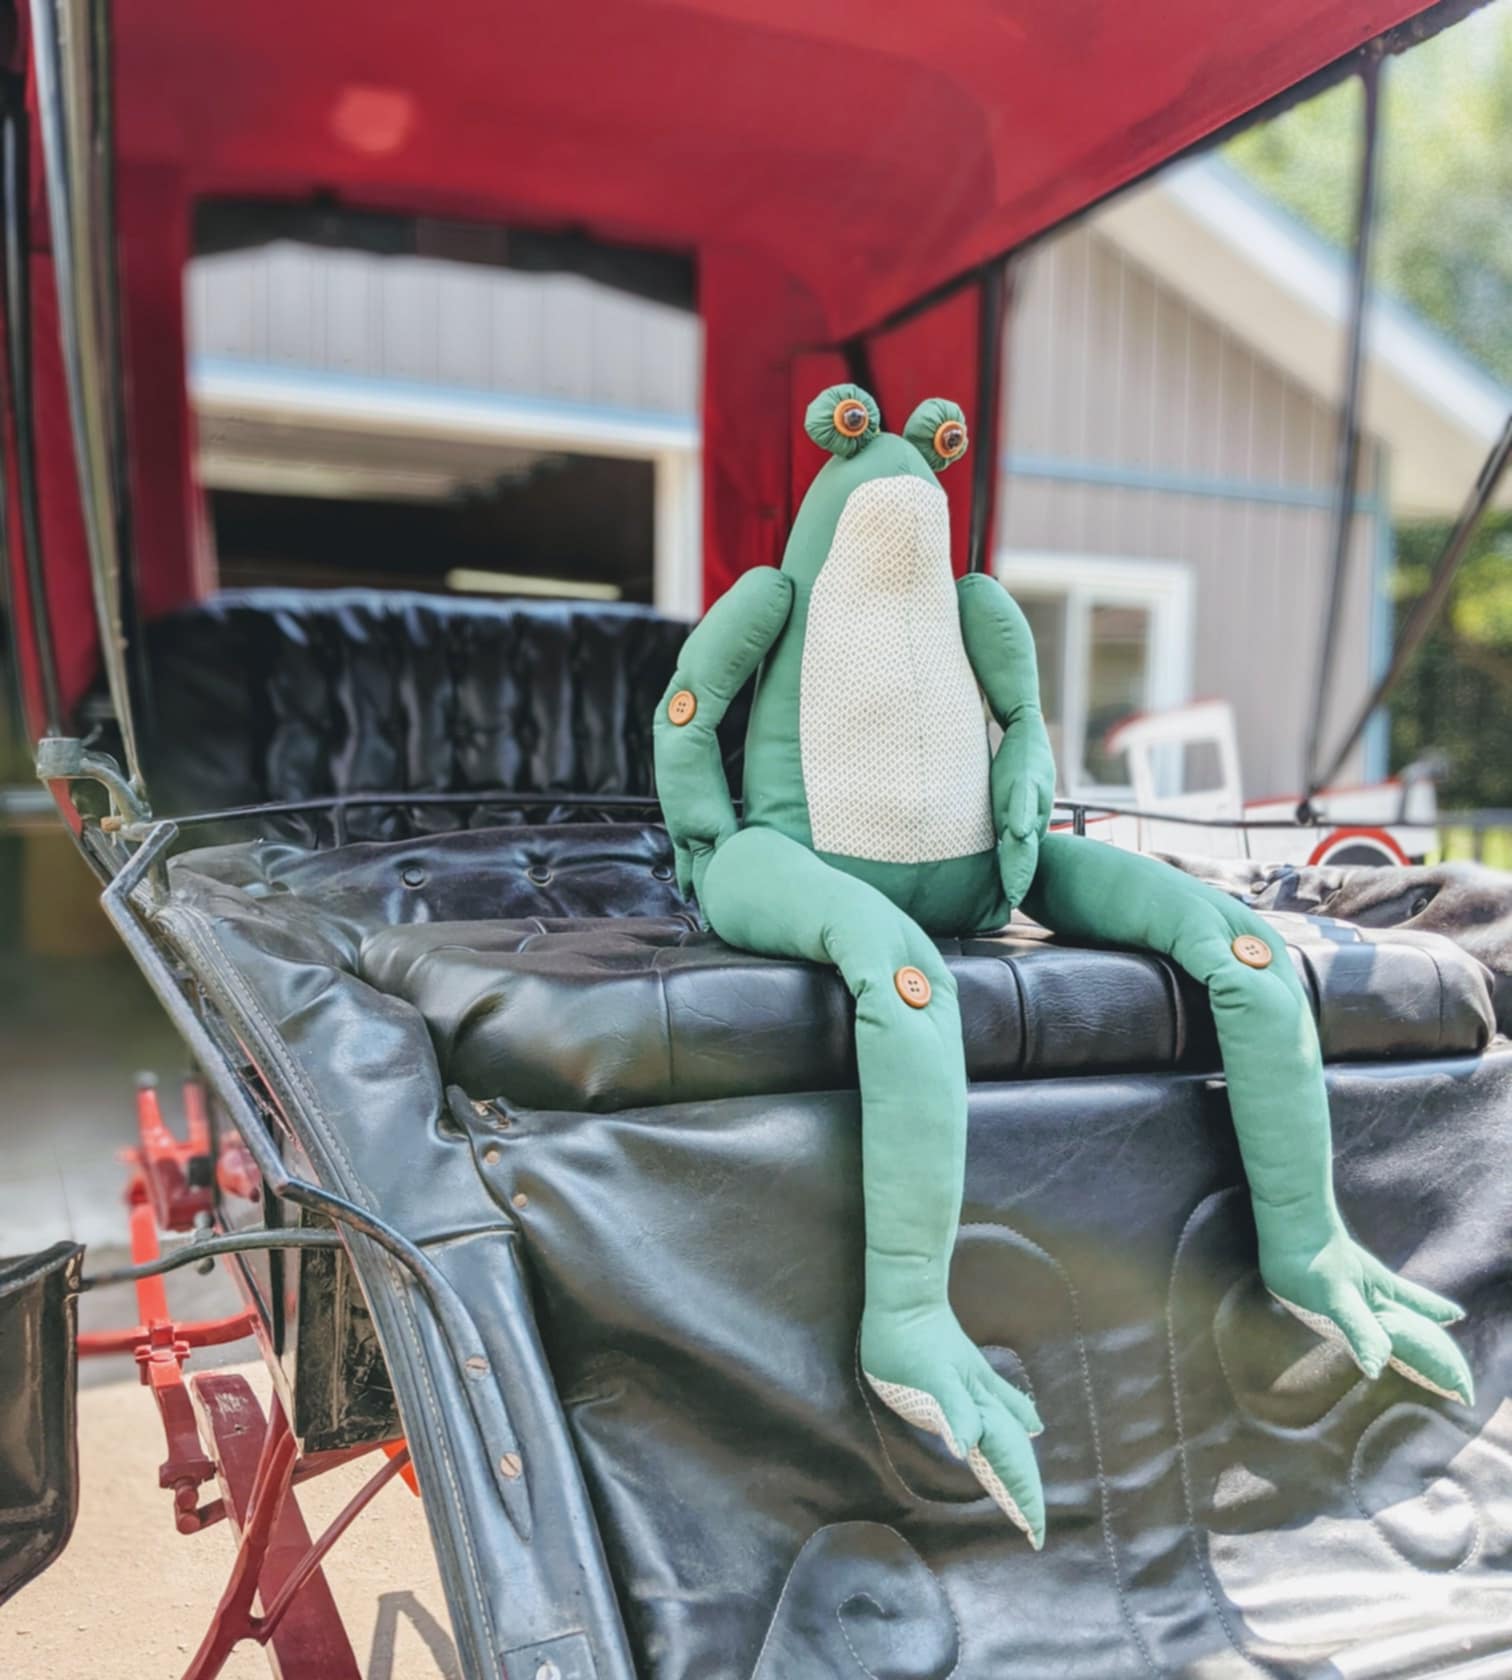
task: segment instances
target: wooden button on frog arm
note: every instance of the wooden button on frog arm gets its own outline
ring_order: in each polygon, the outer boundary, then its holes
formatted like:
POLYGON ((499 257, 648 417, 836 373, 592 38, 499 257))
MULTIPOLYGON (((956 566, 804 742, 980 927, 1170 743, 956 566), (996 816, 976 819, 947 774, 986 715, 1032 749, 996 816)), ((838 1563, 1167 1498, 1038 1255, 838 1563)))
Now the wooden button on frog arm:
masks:
POLYGON ((947 501, 935 476, 968 448, 962 411, 940 398, 919 405, 899 435, 883 431, 875 400, 853 384, 823 391, 806 413, 808 435, 831 455, 799 507, 781 567, 746 572, 690 635, 655 721, 656 780, 682 883, 722 939, 755 952, 834 964, 853 995, 862 1109, 865 1299, 860 1335, 862 1372, 880 1399, 912 1424, 939 1434, 1037 1548, 1044 1541, 1045 1501, 1030 1439, 1042 1426, 1032 1401, 995 1372, 957 1323, 948 1298, 948 1270, 962 1201, 968 1089, 956 986, 932 939, 1001 927, 1018 904, 1038 921, 1076 939, 1163 952, 1208 988, 1252 1199, 1264 1282, 1302 1320, 1343 1345, 1371 1378, 1390 1366, 1434 1393, 1469 1402, 1471 1374, 1443 1327, 1461 1316, 1454 1304, 1391 1273, 1349 1237, 1334 1201, 1328 1106, 1312 1013, 1283 942, 1239 902, 1157 861, 1076 836, 1048 833, 1056 772, 1042 716, 1033 639, 1022 611, 992 577, 952 578, 947 501), (715 732, 732 698, 759 668, 746 745, 743 820, 736 819, 715 732), (983 696, 1004 737, 991 754, 983 696))

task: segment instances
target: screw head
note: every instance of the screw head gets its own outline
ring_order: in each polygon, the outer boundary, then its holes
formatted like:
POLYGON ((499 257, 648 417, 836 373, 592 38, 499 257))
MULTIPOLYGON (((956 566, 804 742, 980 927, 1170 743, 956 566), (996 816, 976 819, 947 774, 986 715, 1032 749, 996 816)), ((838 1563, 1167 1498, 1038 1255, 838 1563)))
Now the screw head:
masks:
POLYGON ((499 1462, 499 1470, 506 1479, 513 1480, 520 1476, 522 1469, 522 1462, 521 1457, 518 1453, 511 1452, 503 1454, 499 1462))
POLYGON ((475 1378, 486 1374, 488 1370, 488 1363, 485 1357, 481 1355, 471 1355, 464 1362, 465 1369, 468 1375, 475 1378))

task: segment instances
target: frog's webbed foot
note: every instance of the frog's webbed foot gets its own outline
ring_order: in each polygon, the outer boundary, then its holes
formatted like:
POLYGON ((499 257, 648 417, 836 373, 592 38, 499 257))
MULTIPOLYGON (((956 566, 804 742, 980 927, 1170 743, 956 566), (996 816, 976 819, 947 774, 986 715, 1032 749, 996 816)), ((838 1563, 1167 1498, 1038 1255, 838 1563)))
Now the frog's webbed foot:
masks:
POLYGON ((1444 1328, 1464 1318, 1463 1310, 1451 1301, 1392 1272, 1341 1230, 1313 1254, 1271 1258, 1262 1254, 1261 1273, 1272 1295, 1301 1321, 1347 1351, 1367 1377, 1376 1378, 1388 1367, 1430 1392, 1466 1405, 1473 1403, 1474 1382, 1466 1360, 1444 1328))
POLYGON ((945 1308, 929 1322, 911 1321, 894 1325, 868 1314, 862 1329, 862 1372, 877 1397, 908 1424, 941 1437, 952 1454, 965 1462, 987 1494, 1039 1551, 1045 1540, 1045 1509, 1042 1484, 1030 1439, 1044 1429, 1032 1400, 996 1373, 945 1308))

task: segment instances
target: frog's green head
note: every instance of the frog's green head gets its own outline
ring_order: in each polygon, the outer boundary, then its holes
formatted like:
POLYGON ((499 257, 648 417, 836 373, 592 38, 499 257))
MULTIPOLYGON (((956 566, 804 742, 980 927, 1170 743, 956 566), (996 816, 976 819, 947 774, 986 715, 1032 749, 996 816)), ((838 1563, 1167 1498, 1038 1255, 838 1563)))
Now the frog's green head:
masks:
POLYGON ((833 457, 818 473, 801 503, 787 546, 782 569, 811 580, 831 557, 844 557, 849 566, 878 570, 879 587, 892 578, 900 582, 931 566, 949 570, 948 511, 936 475, 966 454, 968 439, 964 416, 958 404, 932 397, 916 407, 900 434, 882 431, 879 406, 867 392, 852 383, 824 389, 808 406, 804 426, 810 438, 833 457))

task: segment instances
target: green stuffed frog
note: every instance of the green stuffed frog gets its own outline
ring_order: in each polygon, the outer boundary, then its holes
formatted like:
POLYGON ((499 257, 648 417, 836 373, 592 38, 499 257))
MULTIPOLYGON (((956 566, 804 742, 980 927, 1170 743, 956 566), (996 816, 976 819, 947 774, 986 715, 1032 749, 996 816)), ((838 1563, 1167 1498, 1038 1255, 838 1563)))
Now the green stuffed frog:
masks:
POLYGON ((1043 1427, 1031 1399, 998 1375, 955 1320, 947 1282, 963 1193, 968 1089, 956 986, 932 939, 1000 928, 1016 907, 1069 938, 1162 952, 1208 988, 1254 1210, 1262 1277, 1273 1295, 1308 1325, 1342 1345, 1372 1380, 1389 1366, 1436 1394, 1468 1404, 1473 1390, 1467 1364, 1442 1327, 1463 1316, 1455 1304, 1394 1274, 1350 1238, 1333 1197, 1329 1111, 1314 1020, 1283 941, 1240 902, 1151 858, 1049 829, 1056 771, 1040 707, 1035 650, 1026 619, 1003 587, 985 574, 952 578, 947 502, 935 476, 967 451, 961 409, 938 398, 920 404, 899 435, 882 431, 876 402, 855 384, 824 390, 807 409, 807 434, 831 455, 800 505, 780 568, 747 571, 690 634, 655 722, 656 779, 682 882, 720 938, 754 952, 834 964, 853 994, 861 1104, 866 1263, 860 1368, 878 1398, 911 1423, 939 1435, 1037 1549, 1043 1542, 1046 1507, 1030 1438, 1043 1427), (760 667, 746 744, 743 819, 736 819, 715 732, 731 700, 760 667), (986 712, 1003 731, 993 755, 986 712))

